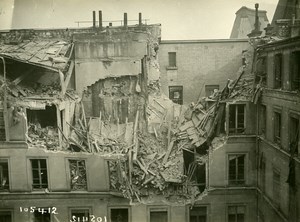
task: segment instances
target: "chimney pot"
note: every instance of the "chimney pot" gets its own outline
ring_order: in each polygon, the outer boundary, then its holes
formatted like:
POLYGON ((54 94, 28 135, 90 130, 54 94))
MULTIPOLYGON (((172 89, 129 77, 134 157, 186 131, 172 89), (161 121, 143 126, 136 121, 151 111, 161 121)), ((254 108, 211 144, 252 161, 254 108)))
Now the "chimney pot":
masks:
POLYGON ((96 13, 97 12, 93 11, 93 28, 97 27, 96 26, 96 13))
POLYGON ((127 17, 127 13, 124 13, 124 27, 127 27, 128 24, 126 23, 128 22, 127 17))
POLYGON ((139 25, 142 25, 142 13, 139 13, 139 25))
POLYGON ((102 11, 100 11, 102 10, 98 11, 99 23, 99 27, 101 31, 102 29, 102 11))

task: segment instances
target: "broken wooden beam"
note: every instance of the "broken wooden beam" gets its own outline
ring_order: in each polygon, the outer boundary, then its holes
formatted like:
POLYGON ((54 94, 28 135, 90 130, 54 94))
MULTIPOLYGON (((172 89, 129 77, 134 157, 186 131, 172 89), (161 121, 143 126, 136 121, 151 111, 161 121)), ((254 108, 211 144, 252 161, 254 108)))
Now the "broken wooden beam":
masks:
POLYGON ((169 145, 168 148, 168 149, 165 156, 164 157, 162 164, 164 165, 167 161, 172 150, 174 144, 174 140, 172 140, 169 145))

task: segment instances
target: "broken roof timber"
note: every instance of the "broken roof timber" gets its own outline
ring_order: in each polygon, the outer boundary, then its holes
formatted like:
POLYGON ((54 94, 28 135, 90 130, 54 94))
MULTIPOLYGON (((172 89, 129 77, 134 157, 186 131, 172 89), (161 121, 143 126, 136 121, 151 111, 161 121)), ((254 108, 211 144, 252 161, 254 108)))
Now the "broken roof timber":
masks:
POLYGON ((9 58, 19 62, 30 64, 50 70, 58 72, 58 70, 64 71, 67 67, 73 48, 73 43, 63 41, 53 40, 48 40, 42 39, 44 40, 33 40, 29 41, 20 43, 15 45, 11 45, 0 43, 0 55, 6 58, 9 58))

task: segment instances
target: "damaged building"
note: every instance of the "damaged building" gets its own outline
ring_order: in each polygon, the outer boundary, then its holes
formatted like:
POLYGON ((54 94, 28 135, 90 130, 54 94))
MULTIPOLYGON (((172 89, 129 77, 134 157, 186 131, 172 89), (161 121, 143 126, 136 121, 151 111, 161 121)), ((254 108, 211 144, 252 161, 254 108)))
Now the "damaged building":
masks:
MULTIPOLYGON (((144 24, 140 13, 137 25, 128 25, 127 13, 124 13, 123 25, 103 27, 101 11, 93 13, 93 26, 88 28, 40 30, 11 30, 0 34, 0 57, 1 61, 0 78, 0 141, 0 219, 5 222, 18 221, 101 221, 124 222, 229 221, 300 221, 299 210, 299 121, 299 30, 297 11, 281 12, 288 9, 284 1, 280 1, 273 26, 268 26, 263 37, 258 27, 258 20, 248 40, 236 40, 243 47, 233 73, 224 72, 220 88, 211 90, 205 97, 198 86, 196 100, 186 106, 180 105, 180 95, 174 91, 171 99, 165 93, 163 80, 168 78, 159 65, 161 27, 159 24, 149 25, 144 24)), ((289 3, 292 8, 296 11, 296 4, 289 3)), ((259 12, 256 6, 256 19, 259 12)))

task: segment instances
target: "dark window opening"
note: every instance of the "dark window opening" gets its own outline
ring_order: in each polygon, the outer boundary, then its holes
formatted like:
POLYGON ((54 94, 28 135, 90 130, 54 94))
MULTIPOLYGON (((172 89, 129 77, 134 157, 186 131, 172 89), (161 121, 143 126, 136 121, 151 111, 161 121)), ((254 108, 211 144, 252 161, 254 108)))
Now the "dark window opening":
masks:
POLYGON ((27 115, 28 123, 31 124, 38 125, 42 128, 44 128, 48 126, 57 127, 57 117, 56 106, 54 105, 50 106, 46 106, 45 110, 33 110, 27 109, 27 115))
POLYGON ((261 190, 264 192, 265 191, 266 181, 266 162, 265 157, 261 157, 260 175, 261 186, 261 190))
POLYGON ((290 127, 289 131, 290 147, 290 152, 292 155, 297 154, 298 154, 299 135, 299 117, 290 117, 290 127))
POLYGON ((169 86, 169 98, 175 103, 182 105, 183 103, 183 86, 169 86))
POLYGON ((12 222, 12 212, 10 211, 0 211, 0 222, 12 222))
POLYGON ((244 222, 245 220, 245 206, 229 206, 228 209, 228 222, 244 222))
POLYGON ((48 188, 48 181, 47 168, 47 164, 45 159, 33 159, 31 160, 32 174, 32 185, 33 189, 41 189, 48 188))
POLYGON ((8 161, 6 160, 0 160, 0 191, 5 191, 9 190, 9 176, 8 165, 8 161))
POLYGON ((275 56, 275 63, 274 61, 275 67, 274 73, 275 75, 275 81, 274 88, 279 89, 277 88, 282 88, 282 71, 283 65, 282 65, 283 63, 282 54, 278 54, 276 55, 275 56))
POLYGON ((218 93, 219 89, 219 85, 205 85, 205 96, 207 97, 211 97, 209 96, 214 97, 216 97, 213 95, 215 95, 218 93))
POLYGON ((259 76, 257 84, 258 83, 259 83, 265 86, 267 81, 267 58, 265 57, 260 57, 257 62, 256 69, 257 76, 258 78, 259 76))
POLYGON ((168 55, 169 63, 169 67, 176 67, 176 52, 169 52, 168 55))
POLYGON ((228 156, 229 160, 228 179, 229 183, 229 185, 241 185, 245 184, 245 159, 246 155, 244 154, 237 154, 228 156))
POLYGON ((237 105, 230 105, 229 108, 229 133, 232 134, 241 134, 245 132, 245 105, 243 104, 239 104, 237 105))
POLYGON ((129 213, 127 208, 118 208, 114 209, 110 209, 110 214, 111 222, 128 222, 129 220, 129 213))
POLYGON ((281 114, 278 112, 274 112, 274 142, 280 144, 281 138, 281 114))
POLYGON ((206 222, 207 220, 207 208, 206 206, 203 206, 199 207, 194 207, 191 209, 190 210, 190 218, 189 222, 206 222))
POLYGON ((85 222, 89 222, 90 220, 90 214, 89 209, 72 209, 71 212, 71 217, 70 221, 85 222))
POLYGON ((276 169, 273 169, 273 200, 276 206, 279 206, 280 202, 281 195, 280 180, 280 171, 276 169))
POLYGON ((151 209, 150 212, 150 222, 168 222, 168 212, 167 210, 151 209))
POLYGON ((87 190, 87 186, 86 171, 85 161, 83 160, 69 160, 70 169, 71 181, 71 189, 74 190, 87 190))
POLYGON ((259 122, 260 126, 260 134, 264 136, 266 132, 266 107, 265 105, 261 105, 260 108, 261 109, 260 112, 260 118, 259 122))
POLYGON ((6 137, 5 126, 4 113, 2 108, 0 108, 0 141, 6 141, 6 137))
POLYGON ((292 56, 292 62, 291 79, 291 89, 294 90, 300 90, 300 51, 296 52, 293 52, 291 56, 292 56))
POLYGON ((34 222, 50 222, 51 220, 51 216, 50 212, 47 212, 47 209, 45 209, 39 208, 40 212, 37 210, 34 211, 34 222))

